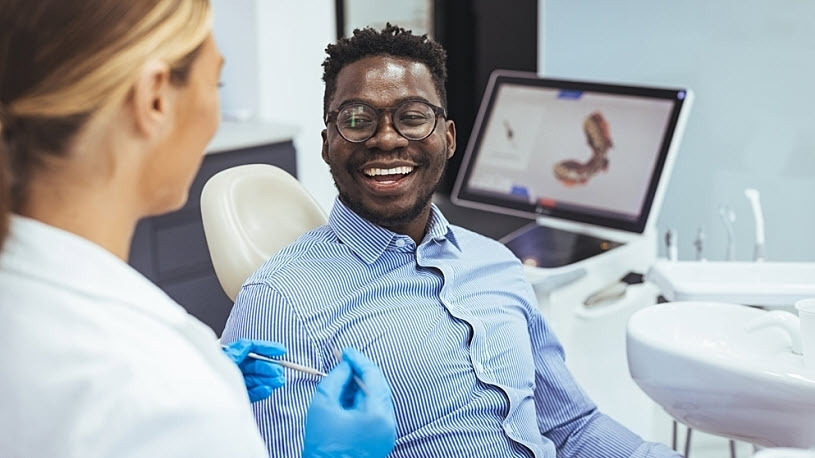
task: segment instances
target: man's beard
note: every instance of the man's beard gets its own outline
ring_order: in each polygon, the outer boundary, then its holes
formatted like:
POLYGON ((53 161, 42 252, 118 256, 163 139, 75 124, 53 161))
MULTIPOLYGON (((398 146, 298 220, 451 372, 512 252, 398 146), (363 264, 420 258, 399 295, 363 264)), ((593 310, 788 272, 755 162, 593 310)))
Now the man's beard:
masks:
MULTIPOLYGON (((338 186, 335 178, 335 186, 343 203, 356 214, 372 223, 386 228, 403 225, 411 222, 417 218, 427 207, 430 203, 433 195, 439 187, 445 176, 447 169, 448 161, 444 161, 444 169, 434 185, 429 187, 417 196, 412 206, 404 211, 396 214, 385 215, 367 208, 359 199, 355 199, 338 186)), ((332 176, 335 176, 334 166, 330 165, 332 176)))

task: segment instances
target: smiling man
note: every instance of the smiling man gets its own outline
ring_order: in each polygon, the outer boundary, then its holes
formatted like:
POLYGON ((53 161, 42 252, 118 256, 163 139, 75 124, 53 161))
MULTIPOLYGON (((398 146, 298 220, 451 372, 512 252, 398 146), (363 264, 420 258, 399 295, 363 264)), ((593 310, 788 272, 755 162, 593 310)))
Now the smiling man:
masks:
MULTIPOLYGON (((598 411, 566 370, 562 348, 542 317, 518 259, 501 244, 449 223, 430 200, 456 147, 455 124, 446 116, 445 52, 436 42, 390 25, 380 32, 367 28, 327 48, 324 78, 326 82, 322 157, 329 166, 339 193, 327 225, 309 232, 272 258, 244 284, 225 328, 225 341, 242 337, 280 341, 287 345, 290 360, 328 371, 335 363, 333 349, 353 345, 380 364, 393 387, 399 436, 393 457, 453 456, 480 457, 654 457, 678 456, 665 446, 646 442, 598 411)), ((254 404, 256 417, 271 455, 296 457, 308 401, 318 380, 313 376, 289 371, 286 386, 273 392, 269 400, 254 404)))
MULTIPOLYGON (((455 124, 446 118, 443 97, 443 81, 437 82, 426 63, 402 57, 380 54, 365 57, 344 66, 332 80, 327 77, 326 106, 329 111, 326 116, 327 129, 323 131, 323 159, 330 166, 342 203, 359 216, 396 233, 410 236, 418 244, 424 235, 431 210, 430 201, 443 176, 447 161, 455 151, 455 124)), ((333 72, 337 63, 327 60, 325 73, 333 72)), ((435 64, 443 68, 443 61, 435 64)))

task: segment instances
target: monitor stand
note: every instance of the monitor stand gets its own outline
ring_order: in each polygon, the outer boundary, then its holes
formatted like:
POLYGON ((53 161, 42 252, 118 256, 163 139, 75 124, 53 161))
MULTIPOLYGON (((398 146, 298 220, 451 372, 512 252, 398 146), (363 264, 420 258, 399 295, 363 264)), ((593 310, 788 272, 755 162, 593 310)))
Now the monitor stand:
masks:
POLYGON ((623 245, 623 243, 586 234, 578 233, 546 226, 533 222, 500 239, 526 266, 551 269, 571 265, 606 252, 623 245))

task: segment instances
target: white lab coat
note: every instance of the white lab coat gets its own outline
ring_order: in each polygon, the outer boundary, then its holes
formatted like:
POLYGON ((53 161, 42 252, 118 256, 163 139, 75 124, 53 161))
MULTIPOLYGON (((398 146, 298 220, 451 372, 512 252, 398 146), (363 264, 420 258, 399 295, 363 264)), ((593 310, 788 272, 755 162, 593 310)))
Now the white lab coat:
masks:
POLYGON ((83 238, 30 219, 13 216, 10 237, 0 257, 0 457, 267 457, 266 450, 254 421, 242 377, 238 369, 222 353, 212 332, 136 271, 104 249, 83 238))

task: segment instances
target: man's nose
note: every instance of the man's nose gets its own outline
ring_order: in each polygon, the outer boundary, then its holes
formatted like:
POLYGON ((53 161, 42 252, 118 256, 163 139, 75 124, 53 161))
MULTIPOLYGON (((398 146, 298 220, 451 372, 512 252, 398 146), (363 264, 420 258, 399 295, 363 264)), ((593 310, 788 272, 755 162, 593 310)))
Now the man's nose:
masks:
POLYGON ((375 148, 385 151, 390 151, 399 148, 408 147, 409 141, 396 130, 393 124, 391 116, 387 114, 383 114, 380 118, 377 129, 372 137, 365 142, 365 146, 372 149, 375 148))

